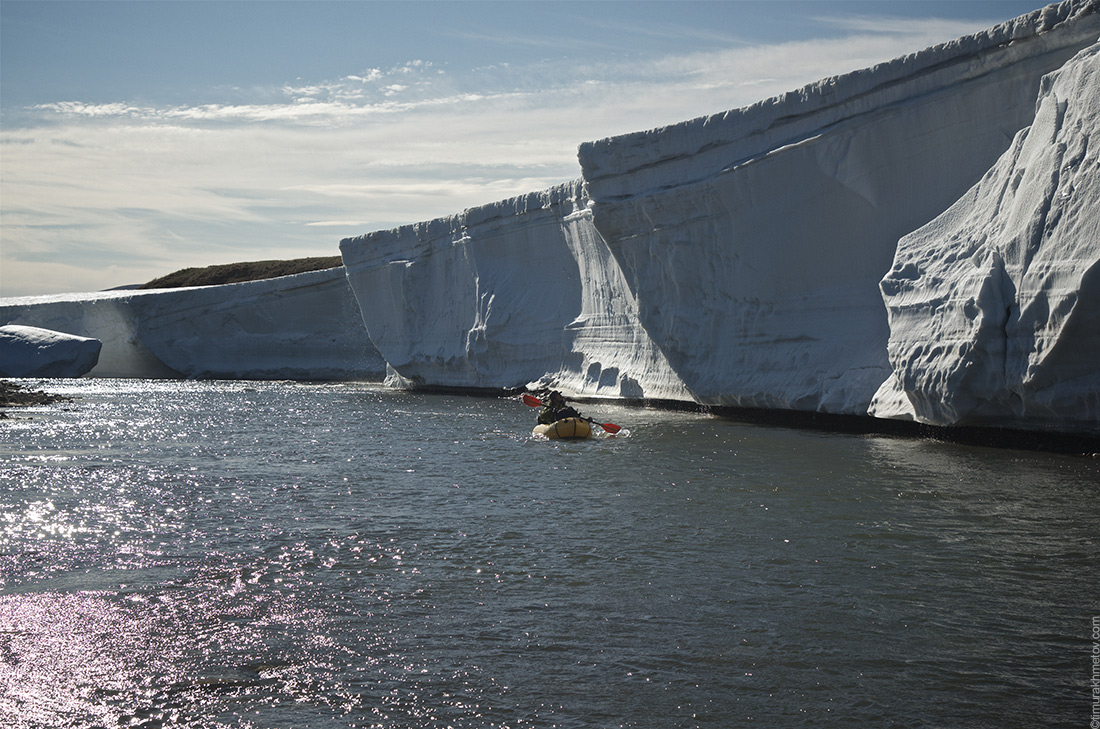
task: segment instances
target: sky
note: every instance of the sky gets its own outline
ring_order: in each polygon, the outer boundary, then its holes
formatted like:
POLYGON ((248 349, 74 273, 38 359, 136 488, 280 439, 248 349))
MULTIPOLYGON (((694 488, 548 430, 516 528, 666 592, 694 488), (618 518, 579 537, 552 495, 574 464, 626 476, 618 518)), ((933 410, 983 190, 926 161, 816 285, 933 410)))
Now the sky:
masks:
POLYGON ((340 239, 439 217, 578 178, 578 144, 733 109, 995 25, 1044 6, 1042 2, 983 0, 744 1, 404 2, 258 0, 132 1, 0 0, 0 297, 94 291, 141 283, 182 268, 243 261, 339 255, 340 239))

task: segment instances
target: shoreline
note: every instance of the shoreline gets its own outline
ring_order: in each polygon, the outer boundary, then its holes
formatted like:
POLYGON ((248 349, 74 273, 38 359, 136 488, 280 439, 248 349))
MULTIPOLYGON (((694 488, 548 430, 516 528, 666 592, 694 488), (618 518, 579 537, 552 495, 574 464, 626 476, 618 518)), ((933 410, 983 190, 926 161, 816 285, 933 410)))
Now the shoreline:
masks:
MULTIPOLYGON (((25 407, 73 401, 70 397, 48 393, 44 391, 31 389, 23 385, 17 384, 0 378, 0 409, 25 407)), ((0 419, 9 418, 8 414, 0 410, 0 419)))
MULTIPOLYGON (((683 401, 655 399, 607 399, 588 397, 573 397, 570 402, 589 404, 608 403, 665 410, 704 413, 727 421, 822 432, 938 441, 957 445, 1040 452, 1095 458, 1100 458, 1100 433, 1044 428, 1028 429, 1017 427, 982 425, 939 426, 914 421, 879 418, 868 415, 843 414, 777 409, 725 406, 710 406, 683 401)), ((411 391, 438 392, 493 397, 515 397, 528 390, 522 388, 499 390, 484 388, 434 387, 421 386, 411 391)))
MULTIPOLYGON (((1017 428, 982 426, 936 426, 910 421, 881 419, 868 416, 832 414, 804 411, 705 406, 695 403, 655 399, 610 399, 575 397, 574 402, 589 404, 609 403, 674 411, 695 411, 731 421, 825 432, 890 436, 905 438, 933 440, 971 446, 1044 452, 1100 458, 1100 435, 1052 430, 1026 430, 1017 428)), ((74 401, 70 397, 49 393, 0 378, 0 419, 10 418, 7 409, 74 401)), ((528 390, 524 388, 477 388, 420 386, 411 388, 410 392, 453 394, 471 397, 515 397, 528 390)))

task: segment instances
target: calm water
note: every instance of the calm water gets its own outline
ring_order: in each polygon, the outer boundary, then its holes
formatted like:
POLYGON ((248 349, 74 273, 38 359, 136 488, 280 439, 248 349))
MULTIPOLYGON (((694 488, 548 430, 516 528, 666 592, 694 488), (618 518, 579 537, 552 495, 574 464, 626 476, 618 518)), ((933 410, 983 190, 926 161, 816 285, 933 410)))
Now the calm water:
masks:
POLYGON ((46 389, 79 396, 75 403, 32 410, 29 419, 0 422, 0 725, 16 727, 754 727, 1085 727, 1091 716, 1091 619, 1099 613, 1100 460, 745 425, 700 415, 588 405, 585 413, 625 427, 621 435, 578 444, 533 440, 534 411, 515 400, 398 393, 377 386, 79 380, 47 382, 46 389))

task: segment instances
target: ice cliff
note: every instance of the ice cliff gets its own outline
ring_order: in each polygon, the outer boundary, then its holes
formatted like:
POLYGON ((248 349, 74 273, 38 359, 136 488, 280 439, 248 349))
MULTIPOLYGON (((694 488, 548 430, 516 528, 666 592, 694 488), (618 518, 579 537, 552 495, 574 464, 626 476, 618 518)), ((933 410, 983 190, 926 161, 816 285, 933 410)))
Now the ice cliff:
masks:
POLYGON ((880 284, 890 322, 889 357, 895 374, 885 384, 872 412, 879 415, 906 415, 930 424, 1015 424, 1087 427, 1100 424, 1100 43, 1089 48, 1043 80, 1033 124, 1019 133, 994 167, 942 216, 900 240, 893 265, 880 284))
POLYGON ((8 325, 0 327, 0 377, 80 377, 93 368, 97 362, 102 345, 98 340, 29 326, 8 325))
POLYGON ((660 129, 581 145, 579 156, 596 226, 623 272, 637 301, 641 324, 685 384, 701 403, 865 414, 878 387, 892 372, 885 348, 890 328, 877 283, 891 266, 898 239, 941 213, 979 179, 1006 149, 1015 133, 1031 122, 1040 79, 1097 38, 1100 26, 1095 3, 1062 3, 986 31, 842 77, 832 78, 753 106, 660 129))
POLYGON ((1001 424, 1100 433, 1100 170, 1096 141, 1100 104, 1097 76, 1100 0, 1066 0, 986 31, 745 107, 663 128, 581 144, 580 179, 452 215, 340 241, 344 268, 246 284, 149 292, 118 292, 0 301, 0 322, 41 327, 102 340, 103 349, 92 375, 347 379, 387 376, 395 384, 494 389, 550 385, 579 396, 683 400, 717 406, 752 407, 913 419, 940 425, 1001 424))
POLYGON ((0 299, 0 323, 35 326, 98 339, 103 344, 98 363, 89 373, 93 377, 170 377, 272 379, 381 379, 386 366, 368 339, 342 267, 266 280, 218 286, 140 291, 114 291, 84 294, 0 299))
POLYGON ((390 366, 392 383, 481 388, 511 388, 552 382, 560 387, 597 396, 690 399, 690 395, 673 373, 638 322, 636 306, 615 261, 594 227, 582 185, 578 180, 543 191, 471 209, 457 215, 341 241, 341 249, 349 281, 356 294, 371 339, 390 366))
MULTIPOLYGON (((1041 79, 1098 40, 1100 15, 1094 1, 1061 3, 985 31, 865 70, 829 79, 756 105, 672 126, 583 144, 578 151, 583 177, 571 183, 419 224, 343 240, 340 249, 370 336, 391 368, 392 381, 467 387, 511 387, 551 383, 576 394, 679 399, 714 405, 868 414, 898 361, 887 355, 892 326, 878 283, 891 268, 899 239, 939 216, 984 175, 1032 120, 1041 79)), ((897 395, 893 410, 873 414, 905 417, 897 395)), ((941 254, 949 257, 952 242, 944 240, 941 254)))

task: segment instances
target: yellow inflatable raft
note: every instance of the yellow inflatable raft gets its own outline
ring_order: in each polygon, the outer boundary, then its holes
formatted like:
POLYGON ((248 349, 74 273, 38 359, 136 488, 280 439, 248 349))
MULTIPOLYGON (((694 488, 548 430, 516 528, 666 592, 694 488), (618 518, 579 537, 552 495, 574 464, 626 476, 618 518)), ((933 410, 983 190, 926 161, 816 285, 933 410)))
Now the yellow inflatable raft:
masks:
POLYGON ((578 418, 572 417, 559 420, 550 424, 539 424, 534 427, 533 434, 545 436, 550 439, 583 439, 593 437, 593 431, 591 425, 585 420, 578 418))

